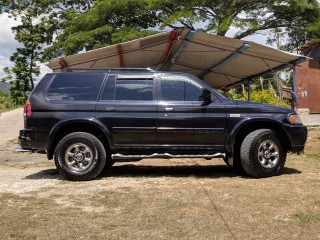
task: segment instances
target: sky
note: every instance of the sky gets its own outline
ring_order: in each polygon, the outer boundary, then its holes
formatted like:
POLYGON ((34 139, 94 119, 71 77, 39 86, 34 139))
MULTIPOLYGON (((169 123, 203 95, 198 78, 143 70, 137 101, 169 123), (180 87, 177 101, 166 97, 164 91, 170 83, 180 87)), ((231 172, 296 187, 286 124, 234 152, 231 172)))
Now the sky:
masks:
MULTIPOLYGON (((3 71, 3 68, 12 66, 12 62, 10 61, 10 57, 13 52, 15 52, 16 48, 19 47, 19 43, 14 39, 14 35, 12 32, 11 28, 19 24, 19 21, 15 21, 14 19, 8 17, 8 14, 4 13, 5 14, 0 14, 0 79, 4 77, 5 75, 3 71)), ((261 44, 265 44, 266 42, 266 37, 262 35, 255 35, 245 38, 246 39, 244 40, 256 42, 261 44)), ((51 71, 47 66, 46 68, 45 64, 41 64, 40 69, 41 67, 41 74, 40 78, 46 73, 51 71)), ((236 31, 236 29, 232 29, 228 32, 227 36, 232 37, 236 31)))
MULTIPOLYGON (((15 21, 14 19, 10 18, 9 18, 7 13, 2 13, 4 14, 0 14, 0 79, 6 76, 5 75, 3 71, 4 66, 5 67, 10 67, 14 64, 10 61, 10 57, 17 47, 22 46, 14 39, 14 35, 11 29, 14 26, 18 25, 20 21, 15 21)), ((41 64, 40 68, 41 70, 41 74, 40 78, 46 73, 51 71, 50 69, 45 66, 45 64, 41 64)))

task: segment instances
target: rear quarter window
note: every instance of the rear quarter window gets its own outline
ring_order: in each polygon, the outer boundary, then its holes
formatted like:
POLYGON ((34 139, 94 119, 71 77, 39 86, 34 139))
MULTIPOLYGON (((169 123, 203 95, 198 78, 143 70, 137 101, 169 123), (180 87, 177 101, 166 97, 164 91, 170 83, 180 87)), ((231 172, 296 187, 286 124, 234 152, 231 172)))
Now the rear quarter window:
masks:
POLYGON ((53 80, 47 92, 46 97, 48 100, 57 101, 93 101, 97 100, 100 88, 102 83, 105 76, 104 74, 58 74, 53 80))

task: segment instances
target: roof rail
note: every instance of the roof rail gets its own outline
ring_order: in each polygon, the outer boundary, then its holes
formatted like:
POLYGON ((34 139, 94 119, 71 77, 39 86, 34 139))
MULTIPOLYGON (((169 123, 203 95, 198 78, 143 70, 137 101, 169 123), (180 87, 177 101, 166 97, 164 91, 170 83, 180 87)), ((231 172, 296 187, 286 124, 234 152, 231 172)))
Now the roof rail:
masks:
POLYGON ((133 71, 141 71, 154 72, 156 71, 150 68, 126 68, 118 67, 120 68, 114 67, 110 67, 112 68, 68 68, 62 69, 66 72, 81 71, 103 71, 110 72, 133 71))

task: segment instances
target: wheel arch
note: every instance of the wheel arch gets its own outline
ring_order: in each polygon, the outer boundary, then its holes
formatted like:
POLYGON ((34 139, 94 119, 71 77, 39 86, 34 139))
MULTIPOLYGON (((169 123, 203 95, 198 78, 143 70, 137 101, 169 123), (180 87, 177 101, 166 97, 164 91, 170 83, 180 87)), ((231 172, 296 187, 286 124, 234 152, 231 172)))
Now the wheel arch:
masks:
POLYGON ((111 138, 110 137, 110 131, 102 124, 96 120, 90 119, 79 119, 75 120, 72 120, 60 122, 55 125, 52 129, 49 135, 49 139, 47 147, 47 155, 48 159, 53 159, 54 150, 60 140, 65 136, 73 132, 86 132, 91 134, 97 137, 102 143, 106 149, 106 150, 110 149, 111 138))
POLYGON ((241 144, 246 136, 251 132, 252 132, 259 129, 269 129, 274 130, 279 138, 286 152, 291 150, 291 143, 289 138, 286 132, 285 131, 278 122, 270 120, 271 121, 266 121, 265 119, 261 120, 251 119, 252 120, 245 121, 234 127, 227 142, 227 146, 229 146, 229 148, 233 153, 233 154, 237 153, 240 149, 241 144))

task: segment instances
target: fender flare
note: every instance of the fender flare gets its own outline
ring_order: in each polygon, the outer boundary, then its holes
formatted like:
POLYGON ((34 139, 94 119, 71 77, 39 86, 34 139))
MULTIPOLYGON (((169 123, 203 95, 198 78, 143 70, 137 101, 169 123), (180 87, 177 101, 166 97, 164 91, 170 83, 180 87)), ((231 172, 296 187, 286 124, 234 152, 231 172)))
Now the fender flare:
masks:
MULTIPOLYGON (((275 126, 275 125, 280 128, 285 133, 286 133, 282 126, 281 127, 282 123, 280 122, 272 119, 260 118, 244 118, 235 125, 234 126, 230 132, 230 134, 229 134, 226 142, 227 150, 233 150, 233 146, 236 138, 241 129, 251 124, 264 123, 270 123, 275 126)), ((266 128, 268 128, 267 125, 266 128)))
POLYGON ((93 125, 98 128, 103 132, 107 139, 109 144, 112 144, 111 134, 109 129, 101 122, 98 120, 94 118, 84 118, 82 119, 76 119, 62 120, 56 123, 52 128, 49 134, 47 148, 47 153, 48 159, 52 159, 48 157, 51 155, 50 151, 51 153, 52 146, 55 140, 55 138, 57 134, 64 126, 74 123, 80 123, 89 124, 93 125))

